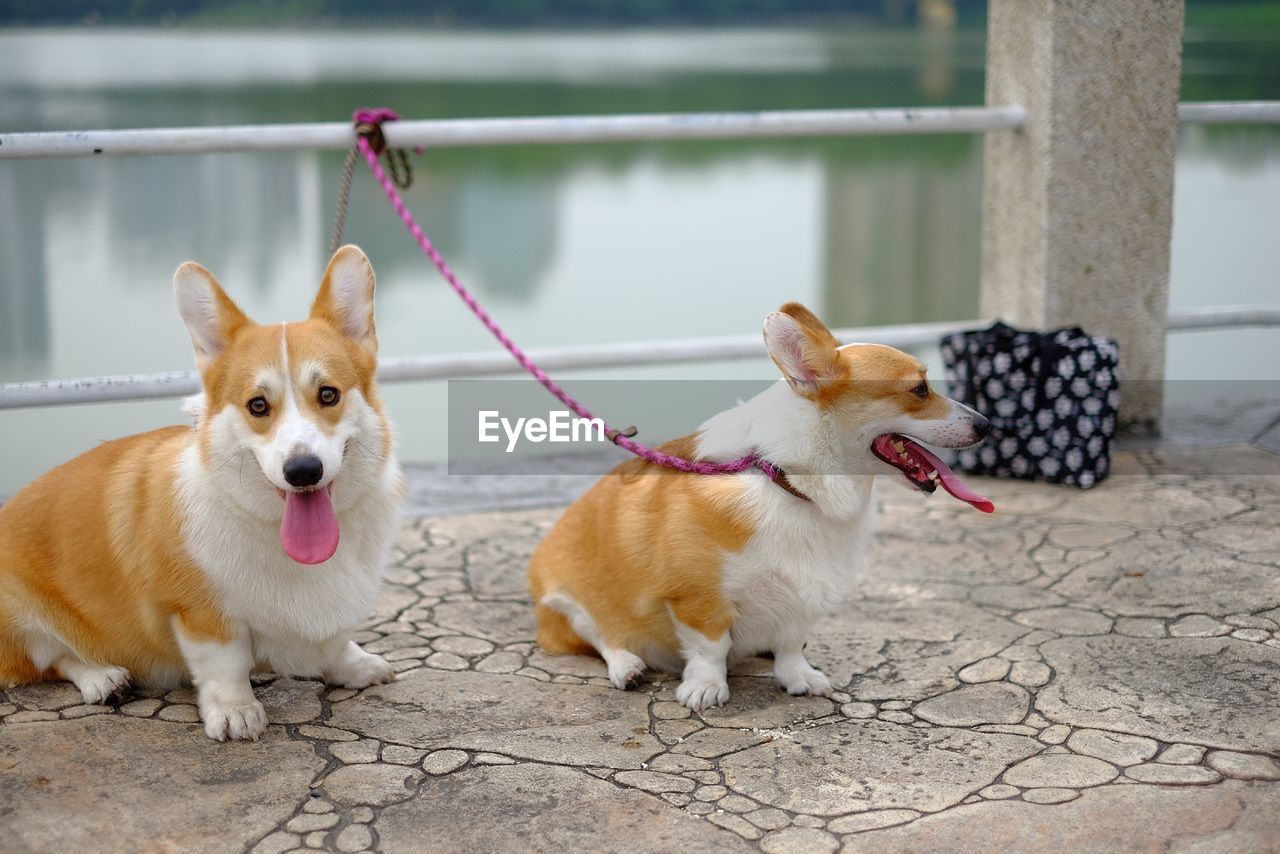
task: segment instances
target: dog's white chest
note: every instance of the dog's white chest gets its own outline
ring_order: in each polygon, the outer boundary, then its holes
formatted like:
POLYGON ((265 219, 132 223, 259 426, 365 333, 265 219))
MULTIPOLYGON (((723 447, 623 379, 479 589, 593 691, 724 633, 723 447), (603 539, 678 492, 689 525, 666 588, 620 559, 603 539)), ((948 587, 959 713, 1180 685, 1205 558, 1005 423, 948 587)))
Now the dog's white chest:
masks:
POLYGON ((318 566, 304 566, 287 559, 274 532, 229 532, 224 536, 213 536, 194 544, 193 552, 216 590, 221 608, 234 621, 251 629, 256 637, 320 640, 357 625, 368 614, 377 593, 388 538, 349 524, 332 559, 318 566))
POLYGON ((282 548, 277 526, 231 511, 212 489, 191 485, 182 492, 185 515, 184 533, 187 547, 212 586, 221 610, 229 619, 251 631, 263 658, 271 658, 270 646, 288 647, 323 640, 351 630, 368 616, 379 589, 381 576, 398 521, 398 498, 391 488, 373 488, 355 505, 339 513, 340 541, 334 556, 322 564, 308 567, 290 560, 282 548))
POLYGON ((773 649, 780 644, 802 642, 816 620, 838 608, 850 595, 867 550, 874 520, 870 507, 855 520, 838 523, 796 518, 772 519, 761 526, 741 553, 731 556, 724 565, 723 591, 734 611, 733 637, 735 654, 747 655, 773 649))

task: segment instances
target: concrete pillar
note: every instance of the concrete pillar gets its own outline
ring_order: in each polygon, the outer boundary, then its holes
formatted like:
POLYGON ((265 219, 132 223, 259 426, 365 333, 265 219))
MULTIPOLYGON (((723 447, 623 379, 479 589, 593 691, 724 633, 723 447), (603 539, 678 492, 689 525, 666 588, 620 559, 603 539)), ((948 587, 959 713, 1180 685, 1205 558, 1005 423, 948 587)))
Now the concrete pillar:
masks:
POLYGON ((1021 104, 1028 114, 1022 130, 992 132, 985 135, 981 306, 982 316, 999 317, 1014 325, 1043 328, 1073 325, 1117 339, 1121 349, 1122 387, 1121 427, 1129 432, 1158 432, 1164 377, 1172 198, 1184 0, 990 0, 986 69, 986 104, 1021 104))

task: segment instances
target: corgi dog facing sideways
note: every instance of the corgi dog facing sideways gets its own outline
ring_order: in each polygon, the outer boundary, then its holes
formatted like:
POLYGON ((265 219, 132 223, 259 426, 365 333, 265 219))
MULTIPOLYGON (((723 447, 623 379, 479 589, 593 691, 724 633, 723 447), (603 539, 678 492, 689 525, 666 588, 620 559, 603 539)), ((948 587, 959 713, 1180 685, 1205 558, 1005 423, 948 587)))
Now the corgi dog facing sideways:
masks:
POLYGON ((178 268, 173 281, 178 307, 192 339, 204 392, 191 400, 195 427, 172 427, 107 442, 40 477, 0 508, 0 686, 58 678, 73 681, 87 703, 101 703, 135 680, 157 687, 193 681, 205 734, 214 739, 258 739, 268 720, 249 683, 255 667, 360 688, 395 678, 386 660, 363 651, 348 637, 355 626, 370 613, 397 523, 403 486, 390 428, 375 386, 374 272, 363 252, 348 245, 332 256, 307 321, 262 326, 246 317, 207 270, 191 261, 178 268))
POLYGON ((790 693, 829 696, 833 689, 827 677, 808 663, 803 648, 814 620, 838 607, 851 591, 859 562, 868 549, 874 514, 873 483, 880 474, 895 477, 928 494, 938 487, 988 513, 995 508, 967 487, 920 441, 946 448, 968 447, 984 439, 990 423, 976 411, 931 391, 919 360, 885 345, 840 343, 805 307, 791 302, 764 320, 764 341, 783 378, 749 401, 709 419, 695 434, 663 445, 665 453, 699 460, 726 461, 754 453, 782 471, 776 482, 756 470, 715 476, 672 472, 641 459, 622 463, 567 509, 533 555, 529 572, 540 646, 549 653, 596 653, 605 660, 612 683, 623 690, 648 667, 683 673, 676 699, 695 711, 726 703, 730 693, 726 678, 728 658, 772 652, 774 677, 790 693))

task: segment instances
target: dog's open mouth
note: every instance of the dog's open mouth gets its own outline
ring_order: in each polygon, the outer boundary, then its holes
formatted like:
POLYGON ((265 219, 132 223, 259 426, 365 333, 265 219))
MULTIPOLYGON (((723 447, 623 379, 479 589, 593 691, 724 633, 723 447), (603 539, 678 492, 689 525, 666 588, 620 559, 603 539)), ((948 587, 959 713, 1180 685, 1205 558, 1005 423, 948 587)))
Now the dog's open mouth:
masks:
POLYGON ((295 491, 281 492, 285 502, 280 531, 281 542, 287 555, 296 562, 311 565, 325 562, 336 552, 340 536, 338 521, 332 503, 331 484, 323 488, 295 491))
POLYGON ((933 493, 939 484, 952 496, 986 513, 993 513, 995 508, 992 502, 968 488, 941 459, 908 437, 893 432, 876 437, 870 449, 877 457, 900 471, 913 486, 927 493, 933 493))

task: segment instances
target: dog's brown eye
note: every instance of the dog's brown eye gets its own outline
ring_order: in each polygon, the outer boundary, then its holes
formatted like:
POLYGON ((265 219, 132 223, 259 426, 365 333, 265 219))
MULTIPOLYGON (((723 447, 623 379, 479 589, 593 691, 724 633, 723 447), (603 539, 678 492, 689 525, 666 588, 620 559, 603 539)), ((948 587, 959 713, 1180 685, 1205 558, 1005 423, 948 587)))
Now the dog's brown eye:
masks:
POLYGON ((320 388, 318 396, 319 403, 323 406, 332 406, 337 404, 340 398, 340 394, 336 388, 326 386, 320 388))
POLYGON ((265 417, 270 411, 270 406, 266 399, 262 397, 255 397, 248 402, 247 407, 249 412, 256 417, 265 417))
POLYGON ((919 385, 912 389, 912 393, 921 398, 928 398, 930 390, 927 382, 922 381, 919 385))

